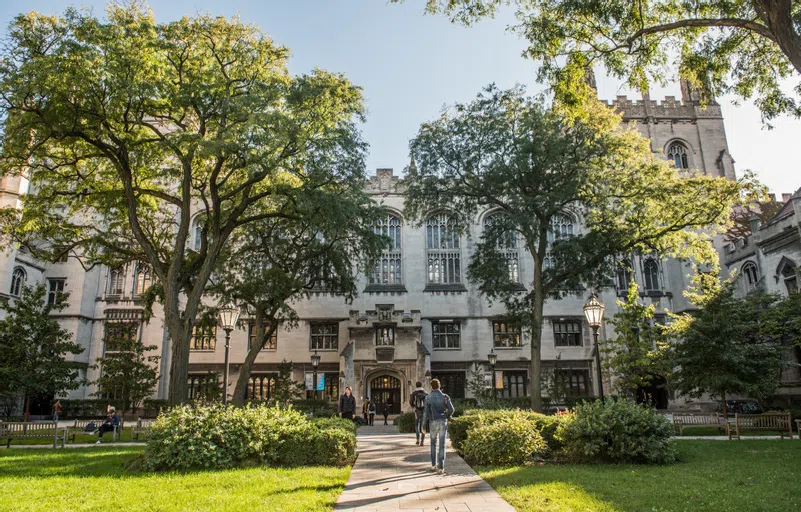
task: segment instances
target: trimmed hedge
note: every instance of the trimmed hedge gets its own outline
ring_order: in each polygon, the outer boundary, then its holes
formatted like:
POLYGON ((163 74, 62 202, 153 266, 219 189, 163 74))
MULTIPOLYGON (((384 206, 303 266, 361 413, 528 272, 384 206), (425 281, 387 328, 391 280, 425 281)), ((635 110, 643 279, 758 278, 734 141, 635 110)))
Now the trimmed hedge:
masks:
POLYGON ((312 418, 311 422, 321 429, 340 428, 350 432, 355 432, 357 425, 354 421, 336 416, 333 416, 325 418, 312 418))
POLYGON ((603 403, 599 401, 579 404, 575 409, 570 421, 566 421, 558 426, 556 437, 564 444, 563 453, 571 459, 579 461, 627 462, 636 463, 652 463, 661 464, 675 462, 676 452, 672 441, 673 427, 669 421, 653 409, 637 404, 625 399, 611 399, 603 403))
POLYGON ((520 417, 509 416, 499 418, 492 422, 480 424, 469 430, 467 438, 463 444, 465 459, 469 464, 478 465, 515 465, 524 464, 545 453, 548 448, 546 443, 538 430, 532 427, 532 423, 520 417))
POLYGON ((144 464, 147 470, 178 470, 209 468, 230 468, 248 464, 291 465, 342 465, 352 462, 355 456, 355 432, 336 419, 314 422, 307 420, 304 413, 292 408, 266 407, 253 407, 237 408, 215 404, 176 407, 163 413, 153 423, 149 432, 144 464))
POLYGON ((547 415, 531 411, 519 410, 474 410, 468 411, 462 416, 453 420, 449 424, 449 435, 453 448, 462 454, 463 444, 466 440, 470 431, 480 425, 494 423, 501 420, 512 418, 516 421, 525 423, 530 428, 539 432, 550 450, 555 451, 561 448, 561 442, 555 436, 559 423, 568 420, 566 416, 547 415))
POLYGON ((399 415, 394 419, 393 424, 397 426, 400 433, 415 433, 416 431, 415 422, 416 420, 414 412, 407 412, 399 415))

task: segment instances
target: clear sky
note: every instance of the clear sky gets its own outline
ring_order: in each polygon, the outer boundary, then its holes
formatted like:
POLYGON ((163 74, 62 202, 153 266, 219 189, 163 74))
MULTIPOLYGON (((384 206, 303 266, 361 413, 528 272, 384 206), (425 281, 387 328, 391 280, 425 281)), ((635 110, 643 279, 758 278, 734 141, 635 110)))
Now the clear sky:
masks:
MULTIPOLYGON (((423 15, 424 0, 408 0, 400 5, 381 0, 150 0, 158 21, 166 21, 200 12, 226 16, 239 15, 242 20, 257 25, 277 42, 291 48, 290 72, 306 72, 316 67, 344 73, 365 91, 369 116, 362 130, 371 147, 367 163, 371 171, 378 167, 394 167, 398 173, 408 164, 408 141, 416 133, 420 123, 437 116, 443 105, 471 99, 484 85, 494 82, 504 88, 521 82, 535 93, 543 88, 535 82, 536 63, 520 57, 526 44, 505 29, 514 19, 508 12, 470 28, 453 25, 443 17, 423 15)), ((729 98, 720 98, 730 149, 737 171, 752 169, 771 190, 778 193, 791 192, 801 187, 801 121, 786 118, 775 121, 773 130, 763 129, 758 112, 751 103, 735 107, 729 98)), ((0 26, 4 35, 9 21, 20 12, 32 10, 50 14, 61 13, 70 5, 86 6, 103 16, 106 1, 100 0, 1 0, 0 5, 0 26)), ((620 89, 618 83, 596 70, 600 98, 607 99, 630 92, 620 89)), ((651 99, 659 99, 666 94, 681 97, 677 85, 651 91, 651 99)))

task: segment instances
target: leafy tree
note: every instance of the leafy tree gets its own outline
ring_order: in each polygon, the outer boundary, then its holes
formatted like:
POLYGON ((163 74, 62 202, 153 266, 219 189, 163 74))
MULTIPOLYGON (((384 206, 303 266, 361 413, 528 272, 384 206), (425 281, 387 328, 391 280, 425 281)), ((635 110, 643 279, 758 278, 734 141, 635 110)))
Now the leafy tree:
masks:
POLYGON ((623 79, 633 88, 645 91, 651 82, 663 83, 677 74, 695 86, 717 95, 731 93, 743 98, 754 97, 766 120, 783 113, 801 116, 801 81, 796 85, 794 95, 783 92, 781 81, 791 76, 797 81, 801 72, 801 3, 797 0, 698 0, 690 2, 679 0, 620 0, 614 1, 560 0, 427 0, 427 12, 445 11, 456 22, 471 24, 481 18, 494 15, 499 6, 515 4, 518 23, 515 29, 529 41, 528 56, 542 63, 539 72, 539 79, 559 81, 564 57, 580 55, 588 62, 601 62, 610 74, 623 79))
POLYGON ((46 301, 47 291, 42 284, 31 287, 24 287, 20 296, 4 305, 8 315, 0 321, 0 353, 4 355, 0 361, 0 392, 5 396, 23 393, 25 400, 25 418, 30 414, 30 400, 39 395, 50 393, 57 395, 80 386, 79 374, 80 365, 65 359, 66 355, 77 355, 85 350, 80 345, 71 341, 71 335, 49 314, 63 310, 66 306, 67 293, 59 293, 55 304, 50 304, 46 301))
POLYGON ((744 238, 753 233, 750 222, 752 217, 757 217, 764 226, 781 210, 782 204, 769 198, 767 200, 752 202, 748 202, 733 209, 732 216, 732 225, 726 234, 726 239, 730 241, 744 238))
MULTIPOLYGON (((616 334, 615 338, 606 341, 602 350, 605 354, 603 360, 607 369, 614 377, 613 386, 622 395, 635 396, 640 390, 657 384, 671 374, 669 343, 663 326, 654 323, 655 305, 640 303, 637 284, 632 279, 625 301, 617 300, 619 310, 608 323, 613 324, 616 334)), ((649 396, 636 397, 647 402, 649 396)))
MULTIPOLYGON (((488 403, 492 402, 493 396, 492 388, 487 387, 485 378, 486 374, 486 371, 483 365, 477 362, 474 362, 470 380, 467 383, 468 389, 477 403, 478 407, 485 409, 488 403)), ((492 382, 492 386, 496 385, 492 382)))
POLYGON ((244 403, 252 365, 266 342, 280 325, 294 326, 298 320, 293 305, 297 301, 311 298, 315 294, 334 294, 349 302, 357 295, 356 287, 359 275, 368 271, 386 244, 386 238, 376 232, 375 220, 386 217, 384 209, 375 205, 365 192, 363 179, 353 179, 348 185, 336 190, 318 190, 296 196, 291 212, 294 218, 268 218, 251 224, 232 237, 231 243, 221 254, 214 284, 209 289, 246 308, 252 323, 252 338, 233 393, 232 403, 240 405, 244 403))
POLYGON ((67 250, 86 265, 105 264, 114 267, 131 260, 146 263, 152 270, 164 308, 164 321, 172 344, 169 397, 172 404, 187 400, 189 341, 203 293, 217 260, 233 233, 252 222, 270 218, 290 218, 296 191, 332 190, 362 173, 365 145, 356 126, 364 111, 362 92, 342 76, 321 70, 293 78, 286 69, 288 52, 255 27, 221 17, 201 16, 158 24, 149 10, 137 3, 108 5, 106 19, 98 19, 88 12, 69 9, 62 18, 33 12, 15 17, 0 56, 0 140, 0 175, 27 175, 32 191, 23 198, 22 212, 10 208, 0 211, 0 230, 12 241, 25 245, 37 256, 47 260, 67 250))
POLYGON ((760 293, 750 294, 743 298, 735 298, 732 280, 720 283, 717 271, 697 274, 687 295, 699 309, 693 312, 674 316, 669 328, 671 335, 675 337, 673 363, 676 368, 672 383, 681 395, 696 397, 706 394, 721 400, 723 413, 727 415, 726 398, 732 394, 743 394, 762 399, 772 396, 780 383, 781 369, 789 364, 782 359, 787 347, 781 342, 794 334, 792 327, 782 315, 776 313, 782 311, 777 306, 781 301, 779 296, 760 293))
POLYGON ((135 409, 141 404, 143 400, 151 395, 158 380, 158 362, 161 358, 156 355, 146 355, 146 353, 158 349, 155 345, 145 346, 137 339, 136 335, 138 324, 120 324, 120 328, 106 331, 113 334, 105 339, 107 351, 103 358, 98 358, 96 364, 92 368, 100 371, 100 375, 94 383, 99 387, 96 396, 110 396, 120 401, 124 412, 135 409), (109 347, 113 347, 113 351, 108 351, 109 347))
POLYGON ((468 274, 487 298, 505 305, 510 320, 530 331, 531 382, 532 408, 541 409, 541 360, 540 347, 544 300, 580 291, 585 284, 608 284, 615 255, 637 250, 707 260, 717 257, 707 232, 698 230, 727 223, 731 205, 738 197, 739 183, 706 176, 680 177, 676 169, 650 152, 647 140, 634 131, 619 129, 620 119, 597 102, 588 103, 569 117, 545 109, 540 103, 525 96, 520 88, 504 91, 490 86, 471 103, 454 105, 434 121, 423 124, 410 146, 415 167, 410 168, 407 178, 406 213, 419 221, 435 209, 448 210, 460 230, 472 223, 477 215, 490 211, 500 212, 485 228, 469 263, 468 274), (534 262, 531 282, 519 283, 510 278, 508 248, 527 250, 534 262), (568 221, 577 226, 578 234, 566 235, 553 226, 568 221))
POLYGON ((305 383, 300 383, 295 381, 292 376, 292 362, 285 359, 278 365, 278 372, 275 379, 275 385, 272 399, 277 403, 286 405, 295 400, 301 398, 305 390, 305 383))

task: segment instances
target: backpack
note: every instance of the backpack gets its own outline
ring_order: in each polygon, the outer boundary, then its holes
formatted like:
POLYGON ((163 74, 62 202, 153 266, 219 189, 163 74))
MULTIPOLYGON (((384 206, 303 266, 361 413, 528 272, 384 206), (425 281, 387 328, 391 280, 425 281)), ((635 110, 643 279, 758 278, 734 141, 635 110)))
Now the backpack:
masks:
POLYGON ((423 392, 415 392, 414 395, 414 407, 419 410, 421 410, 425 408, 425 402, 426 394, 423 392))

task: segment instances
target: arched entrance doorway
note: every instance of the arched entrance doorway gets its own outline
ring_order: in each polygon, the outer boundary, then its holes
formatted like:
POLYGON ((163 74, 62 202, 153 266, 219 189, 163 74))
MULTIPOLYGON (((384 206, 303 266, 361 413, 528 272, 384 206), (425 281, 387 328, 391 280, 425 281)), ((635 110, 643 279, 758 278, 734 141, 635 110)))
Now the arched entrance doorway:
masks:
POLYGON ((381 375, 370 380, 369 387, 370 391, 369 395, 372 401, 376 404, 378 413, 381 414, 385 404, 389 405, 389 410, 390 414, 399 414, 401 410, 401 383, 399 379, 389 375, 381 375))

